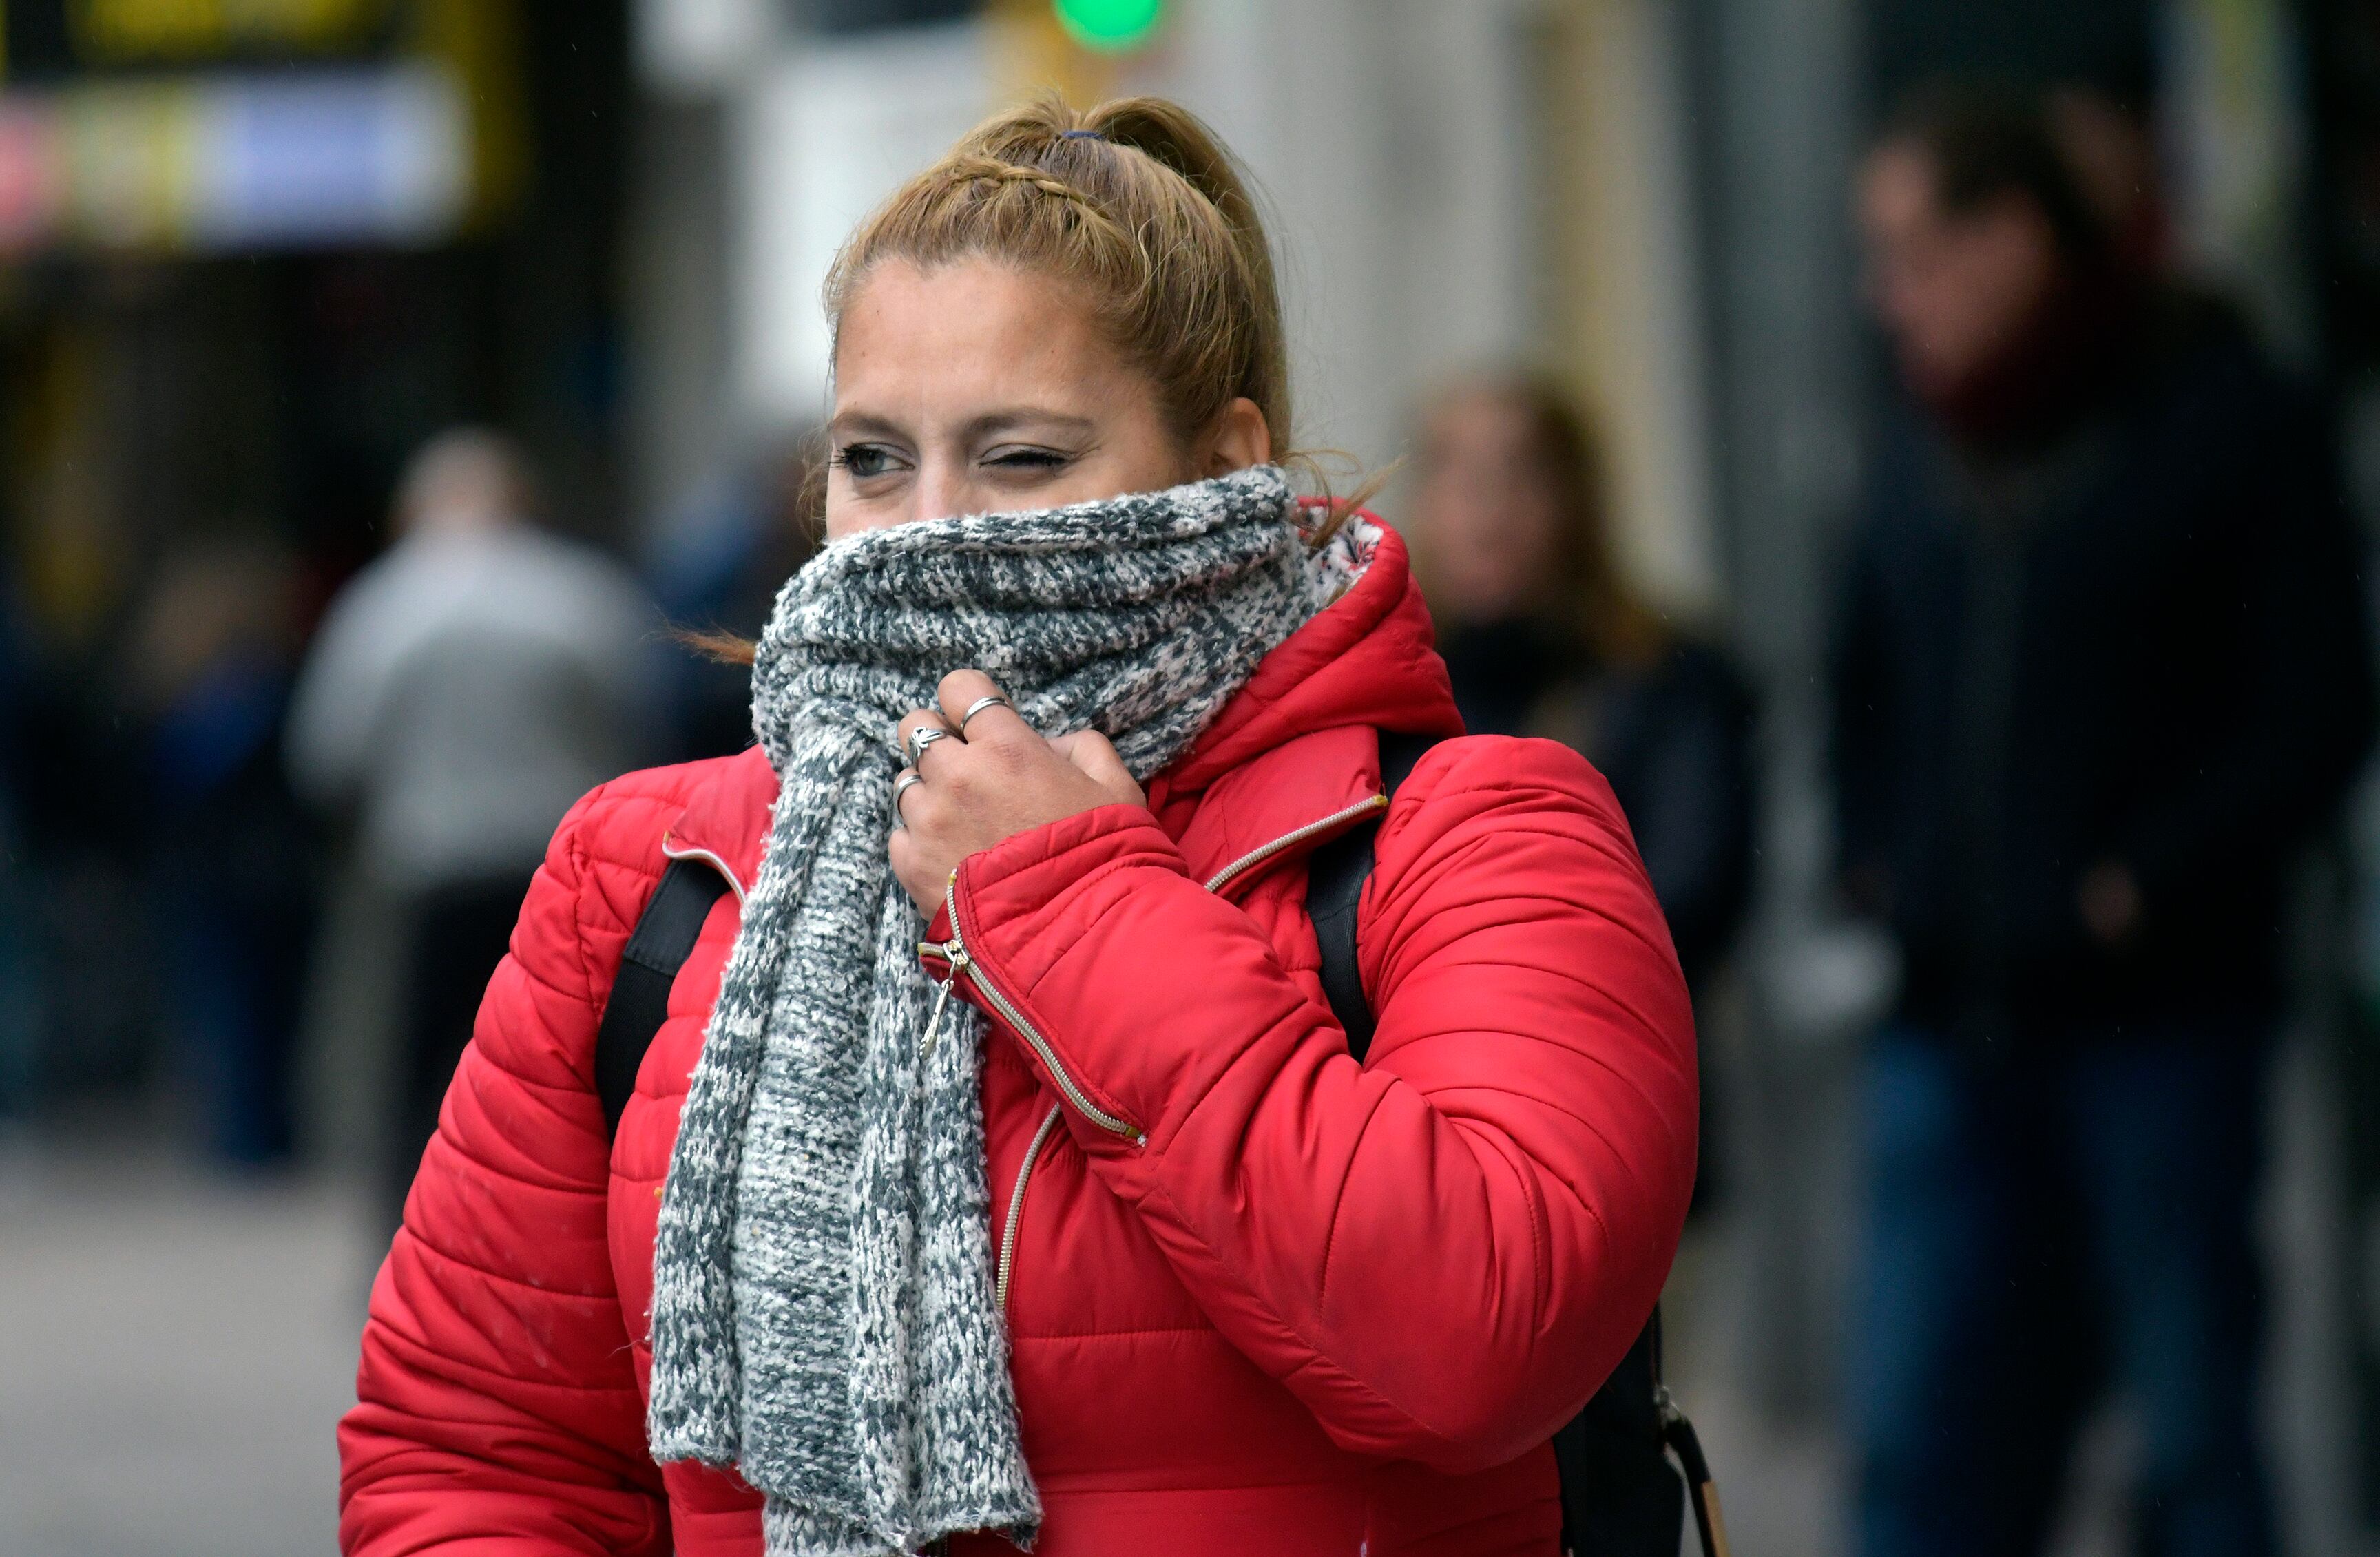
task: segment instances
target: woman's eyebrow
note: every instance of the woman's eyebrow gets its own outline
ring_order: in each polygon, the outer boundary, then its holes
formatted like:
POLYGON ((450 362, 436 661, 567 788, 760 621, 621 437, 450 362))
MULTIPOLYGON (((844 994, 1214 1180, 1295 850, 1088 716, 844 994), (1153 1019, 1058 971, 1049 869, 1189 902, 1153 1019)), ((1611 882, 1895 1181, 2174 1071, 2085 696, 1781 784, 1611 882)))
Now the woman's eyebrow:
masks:
MULTIPOLYGON (((1087 417, 1033 407, 1007 407, 982 413, 960 424, 956 431, 962 442, 975 443, 1022 431, 1062 436, 1087 437, 1097 430, 1095 421, 1087 417)), ((859 409, 836 415, 827 425, 830 438, 879 437, 903 442, 913 442, 909 430, 890 419, 859 409)))
POLYGON ((865 412, 855 411, 839 414, 829 422, 827 430, 830 437, 875 436, 905 439, 905 431, 886 419, 865 412))
POLYGON ((1087 435, 1096 429, 1090 418, 1036 408, 1019 407, 989 412, 964 422, 960 431, 965 441, 974 442, 1024 430, 1062 434, 1087 435))

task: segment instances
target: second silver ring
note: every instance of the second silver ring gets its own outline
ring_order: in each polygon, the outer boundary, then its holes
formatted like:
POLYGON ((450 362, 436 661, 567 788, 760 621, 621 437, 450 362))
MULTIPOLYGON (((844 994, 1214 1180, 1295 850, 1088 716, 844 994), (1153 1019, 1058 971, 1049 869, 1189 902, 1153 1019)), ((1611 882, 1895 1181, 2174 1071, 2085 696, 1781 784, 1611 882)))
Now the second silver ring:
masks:
POLYGON ((909 789, 922 785, 925 781, 921 775, 913 771, 902 772, 896 779, 892 798, 896 825, 906 826, 901 809, 901 801, 909 789))

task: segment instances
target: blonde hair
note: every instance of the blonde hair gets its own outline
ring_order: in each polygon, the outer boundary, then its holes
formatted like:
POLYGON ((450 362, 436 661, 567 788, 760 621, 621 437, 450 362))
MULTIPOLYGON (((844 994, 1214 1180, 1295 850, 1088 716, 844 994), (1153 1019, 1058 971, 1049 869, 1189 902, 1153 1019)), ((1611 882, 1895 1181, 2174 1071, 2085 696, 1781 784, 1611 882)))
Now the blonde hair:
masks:
MULTIPOLYGON (((1105 336, 1155 383, 1173 434, 1187 444, 1239 397, 1255 403, 1267 426, 1277 463, 1296 467, 1329 495, 1315 456, 1295 452, 1285 335, 1271 247, 1242 169, 1208 127, 1178 103, 1154 97, 1119 98, 1079 112, 1046 95, 985 121, 871 213, 841 250, 825 284, 824 303, 833 331, 861 281, 879 262, 901 259, 926 270, 976 257, 1063 280, 1093 308, 1105 336)), ((1332 521, 1375 489, 1330 504, 1332 521)))

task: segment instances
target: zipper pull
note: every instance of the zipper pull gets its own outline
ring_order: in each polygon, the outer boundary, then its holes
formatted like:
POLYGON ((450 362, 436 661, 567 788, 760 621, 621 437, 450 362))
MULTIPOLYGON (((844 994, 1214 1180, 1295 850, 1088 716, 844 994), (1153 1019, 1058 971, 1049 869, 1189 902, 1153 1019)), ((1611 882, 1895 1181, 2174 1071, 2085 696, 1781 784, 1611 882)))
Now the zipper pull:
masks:
POLYGON ((942 979, 942 992, 933 998, 933 1016, 926 1023, 926 1039, 917 1049, 917 1061, 921 1067, 933 1056, 933 1040, 942 1035, 942 1008, 950 1004, 950 991, 959 987, 959 975, 966 971, 966 942, 959 938, 959 870, 952 869, 950 879, 942 887, 942 899, 950 909, 950 939, 935 949, 942 952, 942 962, 950 965, 950 976, 942 979))
POLYGON ((953 868, 945 885, 946 907, 951 925, 951 938, 943 943, 921 942, 921 950, 930 950, 943 958, 949 970, 947 976, 941 982, 920 1049, 919 1061, 921 1068, 931 1054, 938 1037, 943 1015, 958 979, 970 963, 959 929, 955 896, 958 872, 953 868))
POLYGON ((921 948, 929 948, 943 958, 947 967, 947 975, 941 982, 927 1031, 921 1044, 919 1061, 921 1067, 932 1052, 944 1013, 960 976, 970 966, 970 960, 958 932, 953 913, 952 938, 943 943, 923 943, 921 948))
POLYGON ((953 964, 950 976, 941 983, 920 1049, 919 1063, 921 1070, 931 1055, 937 1040, 943 1016, 958 976, 958 967, 953 964))

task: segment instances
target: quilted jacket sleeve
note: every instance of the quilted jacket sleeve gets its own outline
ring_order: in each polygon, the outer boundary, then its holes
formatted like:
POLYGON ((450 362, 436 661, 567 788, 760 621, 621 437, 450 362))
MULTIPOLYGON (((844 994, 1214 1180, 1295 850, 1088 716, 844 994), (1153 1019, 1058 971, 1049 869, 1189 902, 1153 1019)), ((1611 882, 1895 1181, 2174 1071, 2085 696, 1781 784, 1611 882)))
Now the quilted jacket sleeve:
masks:
POLYGON ((345 1553, 662 1554, 670 1544, 659 1476, 646 1452, 640 1399, 606 1251, 607 1133, 588 1077, 601 1001, 636 911, 628 870, 589 859, 588 818, 602 805, 600 789, 565 818, 528 894, 510 953, 493 977, 370 1301, 353 1409, 341 1424, 341 1547, 345 1553))
POLYGON ((1380 1020, 1368 1065, 1358 1067, 1328 1008, 1283 964, 1252 917, 1205 890, 1145 810, 1110 807, 1011 840, 963 866, 957 901, 977 967, 1038 1032, 1056 1066, 1092 1107, 1131 1128, 1122 1135, 1072 1108, 1066 1121, 1103 1179, 1136 1210, 1218 1329, 1298 1396, 1344 1448, 1462 1471, 1502 1463, 1540 1443, 1592 1393, 1641 1330, 1665 1278, 1682 1223, 1695 1162, 1696 1077, 1691 1009, 1661 917, 1611 792, 1582 760, 1549 742, 1484 738, 1448 743, 1424 759, 1383 825, 1362 916, 1359 960, 1380 1020))

